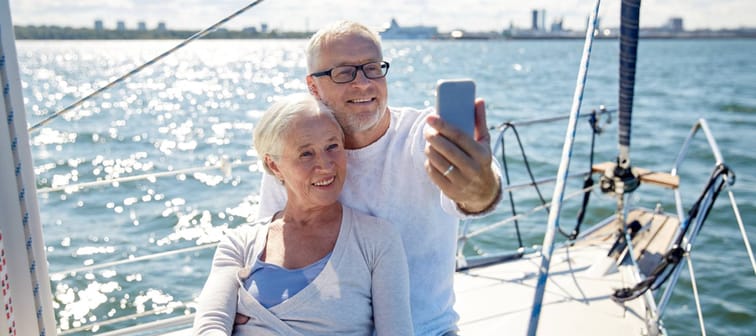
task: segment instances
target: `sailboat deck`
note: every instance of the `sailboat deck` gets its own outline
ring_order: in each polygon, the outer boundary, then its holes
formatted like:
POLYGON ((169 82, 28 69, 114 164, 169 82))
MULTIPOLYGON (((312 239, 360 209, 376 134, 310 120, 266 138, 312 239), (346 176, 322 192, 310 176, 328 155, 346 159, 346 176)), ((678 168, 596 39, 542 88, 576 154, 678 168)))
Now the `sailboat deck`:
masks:
MULTIPOLYGON (((574 245, 554 250, 538 328, 538 335, 648 335, 646 304, 641 297, 623 304, 612 301, 610 296, 617 288, 633 286, 638 280, 633 266, 627 265, 611 268, 606 256, 614 241, 616 227, 610 223, 574 245)), ((462 335, 525 335, 528 327, 541 257, 539 253, 525 256, 520 259, 459 272, 455 276, 456 308, 461 318, 459 324, 462 335)), ((641 210, 628 214, 630 220, 638 219, 643 227, 633 240, 636 256, 642 255, 641 260, 660 255, 672 239, 679 223, 674 217, 641 210)))

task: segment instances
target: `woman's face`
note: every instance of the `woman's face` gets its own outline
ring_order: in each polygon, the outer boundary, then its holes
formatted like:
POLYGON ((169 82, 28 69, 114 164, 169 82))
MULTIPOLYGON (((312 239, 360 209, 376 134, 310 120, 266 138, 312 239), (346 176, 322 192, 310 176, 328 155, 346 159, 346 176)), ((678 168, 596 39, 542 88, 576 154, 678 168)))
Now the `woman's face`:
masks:
POLYGON ((287 191, 288 205, 293 205, 302 210, 332 205, 337 202, 346 177, 346 157, 341 130, 335 119, 324 113, 315 114, 304 114, 293 119, 287 130, 280 136, 282 143, 282 154, 276 158, 266 157, 266 162, 278 179, 283 181, 287 191))

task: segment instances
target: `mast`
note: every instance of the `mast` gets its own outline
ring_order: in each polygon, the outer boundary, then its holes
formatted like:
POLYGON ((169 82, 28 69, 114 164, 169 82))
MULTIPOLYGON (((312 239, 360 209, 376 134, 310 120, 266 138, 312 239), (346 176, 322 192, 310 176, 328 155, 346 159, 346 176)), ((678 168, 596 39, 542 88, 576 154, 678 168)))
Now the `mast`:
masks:
POLYGON ((639 18, 640 0, 623 0, 621 7, 620 52, 620 72, 619 76, 620 80, 619 97, 619 130, 618 134, 619 146, 618 164, 621 168, 626 169, 630 167, 630 147, 631 121, 633 105, 637 52, 639 25, 639 18))
POLYGON ((624 225, 625 217, 624 212, 625 208, 624 199, 625 194, 634 191, 640 184, 639 178, 633 173, 630 161, 630 150, 631 124, 634 94, 635 74, 638 44, 640 6, 641 0, 622 0, 621 7, 619 74, 619 95, 618 110, 619 126, 618 135, 619 151, 614 168, 606 170, 600 181, 601 191, 608 193, 614 193, 617 197, 617 214, 618 222, 624 225))

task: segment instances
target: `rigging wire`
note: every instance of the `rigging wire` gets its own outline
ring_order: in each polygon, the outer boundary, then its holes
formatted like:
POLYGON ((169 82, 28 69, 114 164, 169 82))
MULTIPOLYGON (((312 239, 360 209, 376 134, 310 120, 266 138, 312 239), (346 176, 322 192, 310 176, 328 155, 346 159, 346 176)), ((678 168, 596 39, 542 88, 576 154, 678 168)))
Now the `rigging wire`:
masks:
MULTIPOLYGON (((585 192, 584 195, 581 207, 578 212, 575 226, 569 235, 560 228, 558 230, 564 235, 570 240, 575 240, 579 234, 581 226, 584 220, 590 198, 591 192, 585 192)), ((596 110, 593 110, 590 116, 590 123, 592 131, 592 135, 589 156, 589 169, 592 169, 594 163, 594 159, 596 135, 600 134, 602 130, 598 124, 598 119, 596 110)), ((583 189, 592 189, 594 184, 593 175, 589 173, 584 180, 583 189)))
MULTIPOLYGON (((589 169, 584 179, 583 189, 584 193, 582 206, 579 211, 576 225, 570 234, 561 229, 563 228, 558 228, 560 234, 571 240, 576 239, 583 221, 590 195, 594 185, 591 171, 594 161, 594 156, 596 135, 600 133, 601 129, 598 125, 597 111, 593 110, 589 120, 592 130, 592 137, 589 155, 589 169)), ((507 185, 511 184, 505 149, 505 143, 503 135, 507 130, 511 129, 514 135, 522 156, 523 163, 530 179, 530 185, 533 186, 541 205, 545 205, 548 203, 542 193, 536 181, 519 133, 515 125, 510 122, 506 122, 498 127, 503 127, 500 132, 499 140, 502 148, 501 155, 502 168, 507 185)), ((512 216, 517 218, 517 211, 514 202, 514 198, 511 188, 508 191, 512 216)), ((523 247, 523 245, 518 221, 515 219, 514 224, 519 248, 523 247)), ((544 207, 545 211, 549 213, 549 207, 544 207)))
POLYGON ((697 200, 692 206, 680 227, 680 231, 674 241, 672 246, 661 261, 645 279, 632 287, 617 289, 611 298, 618 302, 625 302, 637 298, 649 290, 657 290, 665 283, 680 265, 680 261, 686 256, 694 242, 692 237, 698 234, 709 215, 716 199, 726 184, 734 181, 734 174, 724 163, 716 166, 704 189, 697 200), (692 228, 691 223, 697 223, 689 235, 688 230, 692 228))
POLYGON ((144 69, 192 42, 209 34, 230 20, 257 5, 265 0, 256 0, 226 17, 220 20, 214 24, 196 33, 175 46, 125 74, 113 80, 104 86, 79 99, 75 102, 51 115, 30 127, 27 132, 31 133, 37 131, 43 126, 58 117, 72 110, 88 100, 98 95, 139 72, 144 69))
MULTIPOLYGON (((512 129, 520 149, 523 158, 523 162, 530 178, 530 180, 534 187, 542 204, 546 203, 537 185, 524 149, 518 132, 515 126, 509 124, 500 132, 503 133, 507 131, 505 130, 512 129)), ((502 135, 499 139, 502 147, 501 156, 502 165, 507 185, 511 184, 506 157, 506 150, 504 138, 502 135)), ((509 190, 508 192, 512 216, 517 217, 517 212, 514 201, 512 190, 509 190)), ((515 220, 514 222, 517 240, 518 240, 518 247, 522 248, 523 246, 519 225, 519 221, 515 220)), ((548 208, 544 209, 548 212, 548 208)))
MULTIPOLYGON (((528 126, 569 119, 569 115, 565 115, 522 121, 506 121, 496 126, 488 127, 493 131, 498 131, 498 143, 501 147, 501 161, 504 175, 507 185, 504 189, 510 195, 510 208, 514 222, 519 248, 523 247, 520 229, 517 219, 522 218, 518 214, 514 202, 513 191, 522 187, 534 187, 542 206, 531 209, 527 214, 531 214, 536 210, 545 209, 548 214, 549 207, 538 186, 547 182, 553 182, 554 179, 536 181, 520 136, 516 126, 528 126), (510 185, 509 168, 506 158, 504 135, 509 128, 513 131, 527 172, 530 179, 530 183, 519 185, 510 185)), ((588 118, 593 132, 591 145, 589 170, 585 173, 578 174, 577 176, 584 175, 584 179, 591 179, 591 168, 593 163, 595 144, 595 136, 601 133, 602 129, 599 125, 600 115, 607 114, 606 123, 611 123, 611 115, 617 109, 607 109, 604 105, 600 105, 598 111, 594 109, 591 114, 578 116, 578 118, 588 118)), ((578 221, 572 235, 566 233, 560 228, 559 232, 573 241, 577 236, 582 218, 579 213, 578 221), (574 234, 575 238, 571 238, 574 234)), ((584 213, 587 206, 586 195, 590 195, 593 184, 584 184, 582 190, 584 195, 583 208, 580 213, 584 213)), ((468 233, 468 229, 465 224, 460 238, 463 242, 468 238, 478 235, 482 232, 475 231, 468 233)), ((483 232, 490 231, 489 226, 485 226, 483 232)), ((493 223, 493 227, 499 227, 501 223, 493 223)), ((499 147, 495 145, 494 152, 499 147)), ((572 195, 566 198, 572 198, 572 195)))

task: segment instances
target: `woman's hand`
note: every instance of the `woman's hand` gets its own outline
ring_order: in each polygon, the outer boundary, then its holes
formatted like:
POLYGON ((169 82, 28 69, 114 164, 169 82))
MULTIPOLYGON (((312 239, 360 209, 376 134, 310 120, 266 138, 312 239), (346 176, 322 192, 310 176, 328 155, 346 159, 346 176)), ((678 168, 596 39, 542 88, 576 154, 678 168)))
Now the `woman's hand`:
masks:
POLYGON ((234 321, 234 325, 239 325, 246 324, 249 320, 250 319, 248 316, 241 314, 237 313, 235 318, 234 321))

